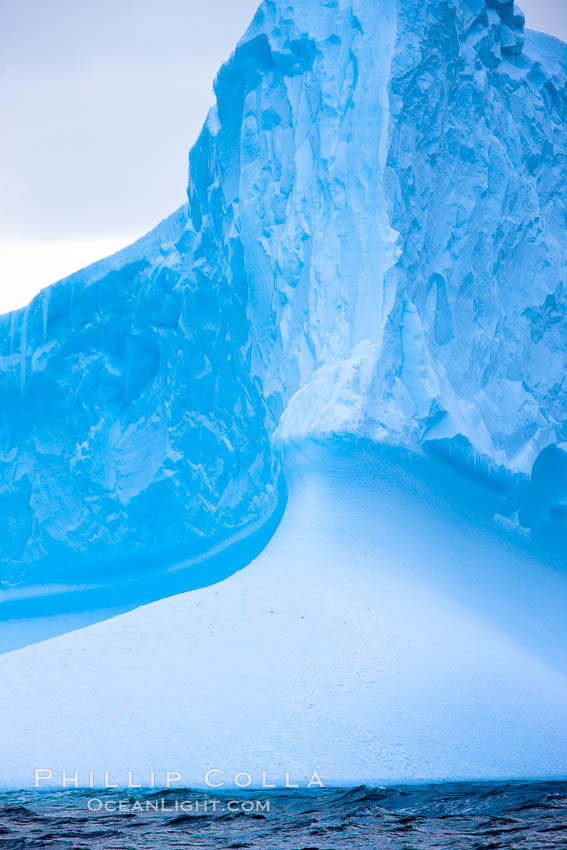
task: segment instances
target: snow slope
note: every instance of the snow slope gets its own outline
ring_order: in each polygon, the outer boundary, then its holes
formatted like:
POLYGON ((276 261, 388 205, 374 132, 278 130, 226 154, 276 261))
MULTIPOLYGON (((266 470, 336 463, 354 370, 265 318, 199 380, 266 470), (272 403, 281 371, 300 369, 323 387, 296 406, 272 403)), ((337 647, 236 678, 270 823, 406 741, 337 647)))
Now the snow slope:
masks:
POLYGON ((301 458, 292 458, 290 507, 270 544, 250 566, 217 585, 162 600, 102 623, 0 657, 0 677, 11 684, 0 696, 0 724, 11 733, 2 737, 0 784, 7 787, 32 785, 35 767, 53 770, 53 784, 61 783, 61 771, 77 772, 84 786, 92 769, 100 786, 108 769, 111 781, 149 783, 152 769, 162 785, 166 770, 181 771, 186 785, 203 785, 207 769, 222 769, 229 785, 238 771, 249 772, 258 786, 265 770, 270 782, 284 785, 287 770, 293 781, 305 783, 316 769, 324 782, 346 784, 420 778, 565 776, 567 735, 566 579, 513 542, 506 534, 480 536, 477 525, 491 490, 471 496, 475 485, 432 461, 417 469, 400 456, 377 453, 370 445, 335 444, 303 447, 301 458), (476 508, 463 520, 458 500, 466 498, 476 508), (506 599, 496 590, 502 583, 511 588, 506 599), (516 587, 509 577, 523 575, 516 587))

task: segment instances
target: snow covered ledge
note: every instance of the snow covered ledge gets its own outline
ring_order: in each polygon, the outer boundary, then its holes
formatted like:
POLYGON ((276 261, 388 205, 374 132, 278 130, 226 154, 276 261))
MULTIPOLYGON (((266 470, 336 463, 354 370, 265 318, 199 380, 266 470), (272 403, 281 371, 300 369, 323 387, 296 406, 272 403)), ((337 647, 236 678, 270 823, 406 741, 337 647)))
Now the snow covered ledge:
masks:
POLYGON ((307 444, 289 458, 290 501, 284 519, 266 549, 249 567, 217 585, 161 600, 110 620, 0 657, 0 680, 11 683, 0 695, 0 724, 11 733, 3 737, 0 786, 21 787, 33 785, 35 768, 50 769, 59 784, 63 770, 102 786, 106 770, 112 781, 127 786, 129 770, 134 782, 149 783, 152 769, 163 783, 164 770, 181 772, 185 785, 202 786, 207 769, 220 769, 229 783, 239 771, 249 772, 259 787, 264 770, 270 781, 283 786, 286 773, 304 785, 316 770, 326 784, 450 778, 545 777, 564 775, 567 732, 566 626, 563 615, 567 597, 566 579, 533 558, 505 532, 478 534, 484 494, 438 464, 346 441, 307 444), (460 514, 459 497, 469 504, 469 516, 460 514))

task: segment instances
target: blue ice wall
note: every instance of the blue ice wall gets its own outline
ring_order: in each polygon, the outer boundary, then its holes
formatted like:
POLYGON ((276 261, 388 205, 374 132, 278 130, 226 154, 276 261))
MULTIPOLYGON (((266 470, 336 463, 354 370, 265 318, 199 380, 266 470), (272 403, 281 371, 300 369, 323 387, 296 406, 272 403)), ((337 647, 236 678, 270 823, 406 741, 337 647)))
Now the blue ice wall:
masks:
POLYGON ((27 309, 2 318, 0 325, 0 538, 4 586, 88 579, 144 564, 201 554, 270 515, 277 501, 278 445, 299 440, 345 434, 447 456, 471 473, 493 474, 505 492, 502 510, 521 526, 534 527, 563 505, 563 490, 542 452, 567 440, 565 258, 565 45, 550 37, 524 31, 523 15, 509 0, 266 0, 215 82, 216 102, 190 155, 187 204, 132 247, 45 290, 27 309), (545 511, 533 505, 546 481, 545 511))
POLYGON ((189 227, 184 207, 151 234, 122 253, 43 291, 26 309, 2 318, 0 332, 0 532, 4 589, 21 584, 82 584, 117 579, 125 572, 142 567, 148 572, 174 561, 194 557, 273 511, 276 500, 277 462, 270 447, 261 392, 249 377, 243 354, 248 333, 244 296, 228 279, 222 263, 227 250, 221 234, 206 226, 200 236, 189 227), (207 253, 215 257, 214 274, 201 271, 207 253))

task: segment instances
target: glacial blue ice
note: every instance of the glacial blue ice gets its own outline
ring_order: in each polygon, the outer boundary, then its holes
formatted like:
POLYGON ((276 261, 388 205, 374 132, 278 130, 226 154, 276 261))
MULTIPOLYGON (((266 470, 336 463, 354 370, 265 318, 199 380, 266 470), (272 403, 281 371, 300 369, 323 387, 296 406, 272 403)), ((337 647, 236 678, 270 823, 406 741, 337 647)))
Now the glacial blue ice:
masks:
MULTIPOLYGON (((80 587, 94 591, 196 561, 259 528, 254 547, 234 559, 234 569, 262 549, 286 503, 280 455, 297 442, 341 435, 427 454, 489 481, 502 495, 494 523, 547 542, 556 559, 565 519, 564 443, 567 439, 565 247, 565 45, 551 37, 524 29, 524 16, 510 0, 265 0, 215 82, 216 101, 189 156, 188 202, 134 245, 42 291, 27 308, 0 318, 0 522, 2 546, 2 587, 7 601, 80 587)), ((220 577, 214 570, 197 584, 220 577)))

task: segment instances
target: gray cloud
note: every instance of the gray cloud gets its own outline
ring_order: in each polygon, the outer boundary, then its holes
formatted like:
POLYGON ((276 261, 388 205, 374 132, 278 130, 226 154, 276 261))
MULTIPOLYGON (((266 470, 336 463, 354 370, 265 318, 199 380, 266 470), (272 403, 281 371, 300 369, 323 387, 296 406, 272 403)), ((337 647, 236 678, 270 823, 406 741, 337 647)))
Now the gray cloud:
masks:
POLYGON ((0 104, 4 128, 0 138, 0 232, 3 238, 57 238, 142 233, 184 200, 188 146, 195 140, 213 98, 212 81, 221 63, 226 59, 254 14, 257 0, 208 0, 204 3, 187 0, 122 0, 118 3, 107 0, 25 0, 21 3, 0 0, 0 104))
POLYGON ((549 33, 559 38, 564 41, 567 41, 567 0, 518 0, 518 4, 523 11, 526 17, 526 26, 529 28, 549 33))
MULTIPOLYGON (((0 138, 0 233, 3 239, 46 239, 141 234, 184 200, 188 148, 196 138, 213 97, 211 84, 218 67, 230 53, 255 11, 257 0, 127 0, 0 0, 0 104, 4 128, 0 138)), ((520 0, 529 27, 543 29, 567 38, 567 0, 520 0)))

